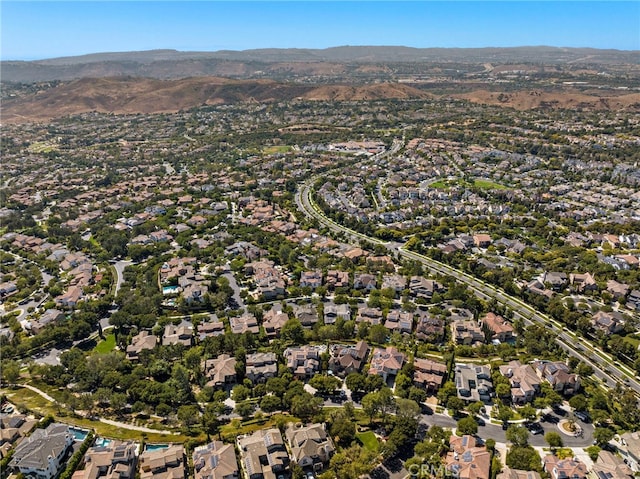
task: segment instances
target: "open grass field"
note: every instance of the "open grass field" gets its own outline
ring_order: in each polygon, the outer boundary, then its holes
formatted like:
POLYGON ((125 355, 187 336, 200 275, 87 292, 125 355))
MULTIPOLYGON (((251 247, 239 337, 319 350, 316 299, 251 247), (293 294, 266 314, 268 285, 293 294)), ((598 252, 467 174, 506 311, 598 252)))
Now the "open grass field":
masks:
POLYGON ((472 184, 462 179, 449 180, 443 179, 430 184, 430 188, 444 189, 456 186, 463 186, 472 187, 480 189, 496 189, 505 190, 509 188, 505 186, 486 179, 474 179, 472 184))
POLYGON ((263 149, 263 153, 267 154, 286 153, 290 151, 292 151, 292 147, 287 145, 283 145, 281 146, 272 146, 266 147, 263 149))
POLYGON ((375 452, 377 452, 379 447, 379 443, 377 438, 372 431, 367 431, 365 432, 356 434, 356 438, 360 441, 365 449, 375 452))
POLYGON ((95 352, 103 354, 110 352, 114 349, 116 344, 115 339, 115 334, 108 334, 104 340, 98 343, 94 349, 95 352))

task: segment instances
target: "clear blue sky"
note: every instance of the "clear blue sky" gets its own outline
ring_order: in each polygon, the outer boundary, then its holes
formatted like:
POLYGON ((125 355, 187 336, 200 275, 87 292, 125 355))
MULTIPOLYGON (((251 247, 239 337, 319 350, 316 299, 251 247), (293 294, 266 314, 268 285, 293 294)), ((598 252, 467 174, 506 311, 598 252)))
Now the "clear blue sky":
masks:
POLYGON ((4 1, 0 2, 1 28, 1 59, 30 60, 102 52, 145 50, 167 48, 186 51, 242 50, 256 48, 322 48, 345 45, 400 45, 416 47, 468 47, 540 45, 640 50, 640 2, 592 1, 494 1, 407 1, 290 1, 280 2, 264 1, 192 2, 154 1, 60 2, 4 1))

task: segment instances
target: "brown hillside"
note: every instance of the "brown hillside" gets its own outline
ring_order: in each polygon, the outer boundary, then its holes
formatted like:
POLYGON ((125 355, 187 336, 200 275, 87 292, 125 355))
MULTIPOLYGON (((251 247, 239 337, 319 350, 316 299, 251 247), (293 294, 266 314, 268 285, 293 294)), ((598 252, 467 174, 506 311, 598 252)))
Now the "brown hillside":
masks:
POLYGON ((3 103, 2 121, 6 123, 22 123, 32 121, 42 121, 92 111, 120 114, 135 114, 168 113, 205 105, 234 103, 248 101, 263 102, 289 100, 299 98, 342 101, 359 100, 421 98, 429 97, 427 93, 409 86, 396 84, 380 84, 360 86, 322 86, 281 83, 269 80, 236 80, 213 77, 201 77, 182 80, 158 80, 138 78, 113 78, 76 80, 42 92, 3 103))
POLYGON ((567 109, 574 109, 579 108, 585 110, 640 111, 640 94, 636 93, 630 94, 623 94, 610 92, 606 93, 584 93, 577 90, 565 90, 554 92, 547 92, 535 90, 531 91, 503 92, 495 92, 483 90, 478 90, 468 93, 450 95, 455 98, 464 99, 476 103, 509 107, 519 110, 524 110, 540 108, 567 109))

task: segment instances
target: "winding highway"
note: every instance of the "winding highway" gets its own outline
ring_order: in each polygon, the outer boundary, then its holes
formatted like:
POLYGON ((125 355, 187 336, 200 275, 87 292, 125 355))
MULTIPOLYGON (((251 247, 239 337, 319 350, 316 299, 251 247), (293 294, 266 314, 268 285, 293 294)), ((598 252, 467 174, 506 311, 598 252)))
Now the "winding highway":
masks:
POLYGON ((594 375, 610 387, 614 386, 616 382, 632 389, 636 394, 640 394, 640 383, 632 370, 586 340, 573 333, 551 318, 541 313, 519 299, 509 295, 502 290, 450 266, 404 248, 402 244, 395 242, 385 242, 349 229, 326 217, 312 199, 312 184, 316 178, 312 178, 299 187, 296 193, 295 200, 299 210, 309 217, 314 218, 331 230, 342 234, 357 241, 364 240, 374 244, 382 245, 395 255, 419 262, 432 273, 450 276, 464 284, 481 298, 491 298, 512 310, 516 316, 520 316, 528 324, 539 324, 557 334, 557 343, 567 352, 593 368, 594 375))

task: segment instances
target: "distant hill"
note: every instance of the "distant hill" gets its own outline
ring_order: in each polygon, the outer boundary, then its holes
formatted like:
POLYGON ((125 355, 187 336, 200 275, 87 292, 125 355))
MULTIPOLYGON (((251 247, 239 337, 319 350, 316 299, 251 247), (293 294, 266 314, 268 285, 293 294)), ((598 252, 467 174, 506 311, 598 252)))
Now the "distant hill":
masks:
POLYGON ((303 64, 310 75, 323 70, 327 64, 341 65, 347 63, 426 63, 430 62, 487 63, 503 63, 536 62, 548 64, 568 64, 575 63, 611 65, 640 63, 640 51, 603 50, 586 48, 562 48, 541 46, 505 48, 415 48, 399 46, 342 46, 325 49, 262 49, 238 51, 184 52, 173 50, 157 50, 134 52, 98 53, 87 55, 32 61, 0 61, 1 81, 29 83, 42 81, 67 80, 89 77, 110 77, 123 75, 161 79, 171 79, 201 76, 232 76, 238 78, 247 78, 261 72, 279 71, 294 63, 303 64))
POLYGON ((251 101, 261 102, 286 101, 298 99, 348 101, 386 99, 410 99, 429 98, 431 94, 407 85, 379 83, 359 86, 345 85, 308 85, 276 82, 269 80, 239 80, 211 77, 206 77, 176 80, 160 80, 126 77, 97 79, 80 79, 18 98, 3 100, 2 121, 6 123, 20 123, 32 121, 45 121, 49 119, 93 111, 118 114, 142 113, 146 114, 175 112, 200 106, 251 101))

